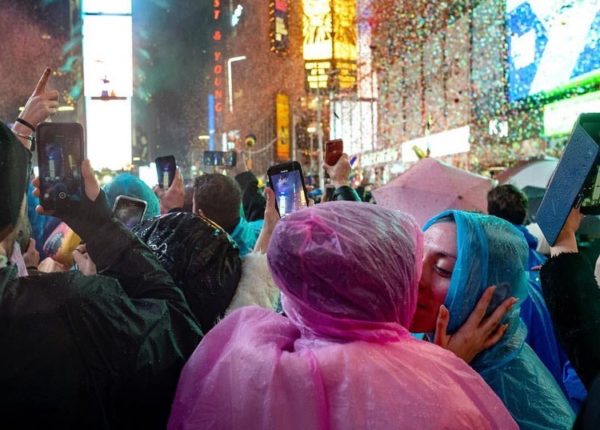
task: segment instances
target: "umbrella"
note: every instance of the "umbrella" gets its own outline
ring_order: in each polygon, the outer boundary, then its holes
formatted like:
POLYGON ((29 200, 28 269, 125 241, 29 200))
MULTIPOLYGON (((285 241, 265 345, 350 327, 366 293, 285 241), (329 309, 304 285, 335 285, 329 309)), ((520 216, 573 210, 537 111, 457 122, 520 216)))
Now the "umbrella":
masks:
POLYGON ((496 177, 500 184, 511 184, 521 189, 530 186, 545 189, 558 163, 558 159, 536 159, 538 160, 521 161, 517 163, 512 167, 504 171, 496 177))
POLYGON ((547 189, 533 186, 525 186, 522 190, 528 199, 528 217, 531 222, 536 222, 536 215, 542 200, 547 189))
POLYGON ((372 192, 378 204, 387 208, 399 210, 412 215, 421 226, 430 218, 446 209, 459 209, 472 211, 487 212, 487 194, 493 185, 491 179, 464 171, 431 158, 425 158, 415 164, 403 174, 391 182, 372 192))

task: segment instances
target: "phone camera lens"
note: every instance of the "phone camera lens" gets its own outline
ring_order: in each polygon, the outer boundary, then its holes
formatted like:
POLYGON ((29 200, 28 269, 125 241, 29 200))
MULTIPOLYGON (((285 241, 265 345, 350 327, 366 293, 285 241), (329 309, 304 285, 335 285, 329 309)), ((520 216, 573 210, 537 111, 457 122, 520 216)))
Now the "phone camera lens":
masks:
POLYGON ((66 200, 67 195, 66 193, 61 191, 62 192, 59 192, 58 196, 59 198, 64 200, 65 198, 66 200))

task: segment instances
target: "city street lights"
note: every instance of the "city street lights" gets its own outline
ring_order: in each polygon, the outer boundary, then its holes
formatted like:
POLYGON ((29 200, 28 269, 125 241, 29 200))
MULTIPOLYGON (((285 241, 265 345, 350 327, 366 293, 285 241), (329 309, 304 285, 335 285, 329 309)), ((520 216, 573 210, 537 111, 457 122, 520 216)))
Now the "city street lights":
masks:
POLYGON ((227 59, 227 70, 228 88, 229 112, 233 114, 233 90, 232 67, 232 63, 234 62, 246 60, 248 58, 245 56, 239 56, 235 57, 227 59))

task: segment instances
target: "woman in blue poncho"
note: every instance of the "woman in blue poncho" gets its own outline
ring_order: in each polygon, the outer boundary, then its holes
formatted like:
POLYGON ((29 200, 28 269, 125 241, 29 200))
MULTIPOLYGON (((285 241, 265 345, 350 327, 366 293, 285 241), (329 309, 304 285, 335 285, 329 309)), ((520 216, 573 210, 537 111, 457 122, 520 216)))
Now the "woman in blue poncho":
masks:
MULTIPOLYGON (((425 225, 425 253, 417 309, 411 328, 415 332, 431 332, 435 330, 438 313, 443 304, 449 311, 448 333, 455 333, 467 320, 487 287, 495 285, 496 289, 490 305, 491 310, 511 296, 521 299, 526 295, 528 279, 526 269, 528 254, 527 245, 521 233, 506 221, 491 216, 457 211, 447 211, 435 217, 425 225)), ((525 341, 527 330, 519 315, 518 305, 514 305, 504 318, 503 323, 508 324, 505 334, 498 343, 478 355, 469 363, 488 383, 504 403, 522 429, 570 429, 574 420, 574 414, 563 394, 551 375, 525 341)))

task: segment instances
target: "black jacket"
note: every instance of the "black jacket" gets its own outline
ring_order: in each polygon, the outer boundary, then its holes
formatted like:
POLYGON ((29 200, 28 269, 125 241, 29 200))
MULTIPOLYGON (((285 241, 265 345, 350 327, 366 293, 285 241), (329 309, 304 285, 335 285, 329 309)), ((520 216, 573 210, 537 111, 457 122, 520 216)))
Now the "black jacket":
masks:
POLYGON ((600 370, 600 290, 594 276, 593 269, 585 257, 578 253, 566 253, 549 259, 542 268, 540 274, 544 296, 553 321, 558 338, 578 374, 588 390, 600 370))
POLYGON ((355 201, 360 202, 362 201, 360 197, 356 191, 349 186, 341 186, 336 188, 333 196, 333 201, 355 201))
POLYGON ((251 171, 247 171, 236 175, 235 179, 241 187, 242 193, 242 205, 246 219, 251 222, 257 220, 264 219, 264 215, 266 204, 266 200, 260 192, 258 188, 258 181, 255 175, 251 171))
MULTIPOLYGON (((77 272, 38 275, 17 279, 15 267, 9 266, 0 270, 0 418, 3 428, 122 429, 161 429, 165 428, 181 368, 200 340, 201 332, 181 292, 147 247, 116 221, 95 217, 95 222, 85 220, 95 216, 89 215, 71 225, 87 244, 87 248, 101 275, 85 276, 77 272)), ((92 207, 89 213, 106 212, 107 208, 92 207)))
POLYGON ((540 273, 543 291, 553 322, 557 336, 579 376, 588 390, 588 396, 579 412, 574 429, 600 429, 600 291, 591 266, 585 257, 578 253, 564 253, 548 260, 542 268, 540 273))

